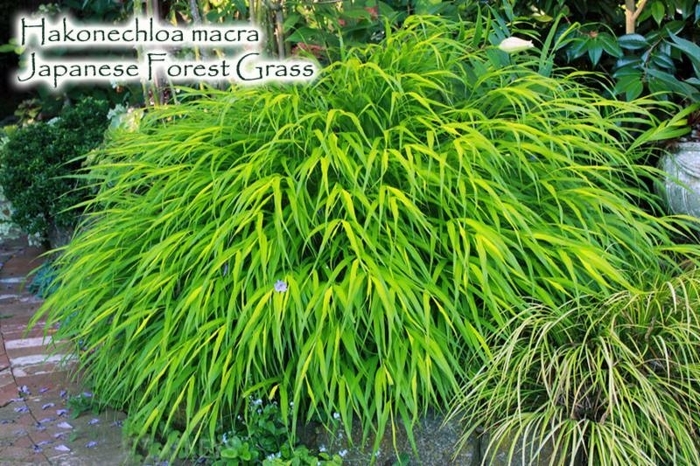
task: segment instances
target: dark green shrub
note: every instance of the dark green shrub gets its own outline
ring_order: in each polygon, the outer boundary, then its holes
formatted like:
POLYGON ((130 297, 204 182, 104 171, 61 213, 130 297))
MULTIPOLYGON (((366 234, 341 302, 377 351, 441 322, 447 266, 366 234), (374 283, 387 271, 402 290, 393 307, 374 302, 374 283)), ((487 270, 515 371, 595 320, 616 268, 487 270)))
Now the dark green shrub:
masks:
POLYGON ((644 101, 629 103, 607 100, 577 82, 577 76, 546 77, 537 73, 538 63, 527 58, 512 66, 503 52, 483 45, 488 28, 412 16, 405 27, 382 44, 349 51, 346 60, 329 66, 315 83, 305 86, 238 88, 233 91, 182 91, 183 104, 149 111, 138 131, 120 134, 93 168, 89 178, 101 186, 78 235, 59 260, 59 290, 49 297, 36 319, 46 316, 50 324, 70 318, 57 335, 84 344, 80 362, 101 400, 127 407, 138 435, 154 434, 160 423, 185 427, 180 447, 204 433, 211 441, 247 401, 248 394, 260 391, 278 400, 283 419, 291 413, 293 426, 317 414, 325 420, 338 411, 346 429, 357 415, 365 432, 383 429, 401 416, 408 425, 430 406, 441 408, 474 367, 465 363, 470 356, 489 354, 483 336, 535 301, 552 307, 585 294, 606 295, 621 288, 633 289, 665 269, 675 269, 683 249, 673 245, 674 220, 653 217, 636 205, 638 200, 654 206, 657 198, 640 188, 641 179, 657 177, 654 171, 634 164, 647 153, 642 144, 674 132, 656 121, 644 101))
POLYGON ((7 142, 0 150, 0 185, 13 207, 12 220, 27 233, 40 235, 46 240, 55 228, 63 229, 74 227, 79 211, 69 209, 87 198, 89 193, 74 176, 81 167, 83 155, 94 149, 101 143, 108 124, 106 103, 88 98, 64 110, 53 123, 35 123, 18 129, 11 133, 7 142))

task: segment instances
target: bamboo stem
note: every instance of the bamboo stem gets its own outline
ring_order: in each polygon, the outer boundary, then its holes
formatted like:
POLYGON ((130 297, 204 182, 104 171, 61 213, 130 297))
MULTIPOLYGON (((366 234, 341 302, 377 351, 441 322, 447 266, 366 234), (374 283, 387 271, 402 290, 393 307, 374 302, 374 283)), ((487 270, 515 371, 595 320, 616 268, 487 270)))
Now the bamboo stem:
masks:
POLYGON ((284 36, 283 27, 284 19, 282 11, 282 0, 270 3, 270 8, 274 13, 274 25, 273 23, 274 33, 277 45, 277 54, 279 59, 283 59, 286 55, 285 51, 284 36))
POLYGON ((190 12, 192 19, 192 23, 195 24, 199 24, 202 22, 201 15, 200 16, 198 1, 196 0, 190 0, 189 2, 190 12))
POLYGON ((625 0, 625 18, 626 34, 631 34, 635 33, 636 29, 636 22, 640 15, 643 9, 647 2, 647 0, 641 0, 637 6, 636 0, 625 0))

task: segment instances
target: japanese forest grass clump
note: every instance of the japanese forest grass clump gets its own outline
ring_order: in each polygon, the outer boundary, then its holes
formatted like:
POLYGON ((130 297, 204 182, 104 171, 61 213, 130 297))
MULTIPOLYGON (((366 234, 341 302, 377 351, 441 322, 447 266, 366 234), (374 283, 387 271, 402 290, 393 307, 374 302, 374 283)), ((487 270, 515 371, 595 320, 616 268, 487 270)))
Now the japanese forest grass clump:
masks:
POLYGON ((87 175, 100 189, 77 236, 59 261, 58 289, 41 308, 50 325, 64 321, 57 335, 80 344, 80 365, 101 399, 127 408, 138 435, 154 435, 162 425, 184 428, 181 446, 203 435, 213 439, 222 426, 231 425, 250 394, 262 393, 278 401, 283 417, 298 425, 311 418, 330 419, 337 412, 347 430, 355 417, 366 433, 404 419, 409 423, 429 407, 440 408, 457 393, 460 381, 475 368, 464 363, 473 354, 488 355, 483 337, 533 301, 553 307, 581 294, 606 295, 617 289, 635 289, 643 279, 675 268, 680 249, 672 244, 671 235, 682 223, 654 217, 637 205, 655 206, 655 198, 639 186, 656 175, 634 162, 647 154, 640 143, 662 136, 645 102, 627 103, 606 100, 578 83, 575 76, 546 77, 536 74, 537 63, 500 65, 505 56, 483 44, 474 28, 433 19, 409 18, 404 28, 379 45, 348 51, 344 60, 327 67, 312 85, 237 88, 233 91, 183 91, 182 104, 149 111, 139 130, 116 137, 87 175))
POLYGON ((572 301, 556 308, 537 305, 522 311, 493 337, 493 356, 477 375, 469 379, 457 400, 454 415, 463 418, 468 428, 462 441, 468 441, 472 433, 483 426, 490 435, 481 464, 489 465, 498 456, 500 464, 601 465, 700 465, 700 446, 697 429, 700 424, 700 315, 700 269, 695 268, 669 280, 657 280, 642 291, 621 291, 599 302, 583 305, 572 301))

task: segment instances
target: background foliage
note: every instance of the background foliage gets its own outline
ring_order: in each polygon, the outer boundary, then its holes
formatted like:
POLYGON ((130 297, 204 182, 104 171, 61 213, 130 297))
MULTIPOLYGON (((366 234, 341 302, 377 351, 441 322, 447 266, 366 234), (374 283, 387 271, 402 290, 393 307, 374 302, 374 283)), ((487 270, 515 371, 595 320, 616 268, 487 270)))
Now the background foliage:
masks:
POLYGON ((474 367, 464 363, 476 354, 483 359, 490 353, 483 336, 535 301, 552 307, 585 294, 605 296, 619 289, 634 289, 663 270, 676 270, 681 249, 670 238, 684 222, 654 216, 637 205, 656 206, 644 183, 658 174, 636 163, 647 155, 644 143, 679 133, 673 125, 657 125, 650 101, 627 103, 605 99, 579 83, 576 75, 549 77, 538 74, 539 60, 511 58, 485 43, 491 27, 481 21, 471 25, 432 18, 410 17, 403 28, 381 44, 347 51, 346 59, 328 67, 312 86, 240 88, 232 92, 183 90, 181 105, 157 108, 145 116, 137 132, 117 132, 87 178, 100 188, 78 235, 59 260, 58 288, 35 319, 48 315, 50 323, 69 320, 57 335, 80 344, 81 365, 103 401, 127 407, 138 436, 155 435, 160 425, 184 427, 180 448, 202 434, 213 440, 222 425, 232 425, 250 394, 261 391, 278 401, 283 419, 290 415, 292 427, 317 415, 323 420, 338 412, 347 430, 356 415, 365 431, 382 430, 402 417, 409 424, 429 406, 442 407, 474 367))
POLYGON ((656 94, 658 98, 671 99, 688 104, 700 100, 700 48, 697 44, 700 36, 700 5, 695 0, 651 0, 642 2, 611 0, 592 2, 580 2, 568 0, 552 0, 518 1, 506 0, 498 3, 504 4, 502 16, 512 25, 524 20, 530 25, 539 24, 540 37, 545 37, 553 27, 560 33, 572 26, 576 32, 561 47, 560 64, 565 60, 580 69, 596 69, 604 72, 614 80, 616 94, 630 100, 642 95, 656 94), (565 21, 554 21, 561 16, 565 21))

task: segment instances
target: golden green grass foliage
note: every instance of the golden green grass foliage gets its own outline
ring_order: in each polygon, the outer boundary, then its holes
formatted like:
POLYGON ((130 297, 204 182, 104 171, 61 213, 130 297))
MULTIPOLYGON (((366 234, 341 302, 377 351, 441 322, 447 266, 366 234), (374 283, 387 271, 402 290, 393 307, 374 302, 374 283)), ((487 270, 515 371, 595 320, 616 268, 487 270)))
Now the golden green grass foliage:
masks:
POLYGON ((585 293, 605 293, 638 286, 638 269, 652 276, 662 267, 676 267, 670 233, 678 223, 653 217, 637 207, 637 202, 656 203, 641 187, 641 180, 656 175, 634 163, 646 153, 637 142, 656 139, 674 127, 653 128, 656 122, 645 102, 627 103, 606 100, 577 82, 576 76, 546 77, 536 73, 537 62, 504 65, 508 58, 498 50, 482 47, 487 29, 416 16, 380 45, 346 51, 345 59, 328 67, 313 84, 181 92, 182 104, 150 110, 138 131, 120 133, 86 176, 99 190, 79 233, 60 260, 60 288, 41 308, 51 322, 63 322, 58 336, 82 344, 81 363, 100 398, 126 407, 141 436, 154 433, 159 425, 185 421, 183 441, 215 436, 218 427, 230 423, 249 393, 264 392, 279 400, 285 419, 289 408, 295 423, 339 412, 347 429, 356 415, 366 433, 403 419, 409 422, 430 406, 440 407, 456 393, 459 381, 474 368, 465 363, 473 354, 488 356, 484 336, 534 300, 551 307, 585 293))

